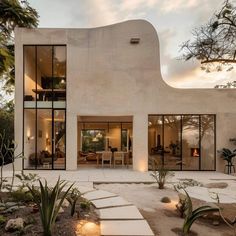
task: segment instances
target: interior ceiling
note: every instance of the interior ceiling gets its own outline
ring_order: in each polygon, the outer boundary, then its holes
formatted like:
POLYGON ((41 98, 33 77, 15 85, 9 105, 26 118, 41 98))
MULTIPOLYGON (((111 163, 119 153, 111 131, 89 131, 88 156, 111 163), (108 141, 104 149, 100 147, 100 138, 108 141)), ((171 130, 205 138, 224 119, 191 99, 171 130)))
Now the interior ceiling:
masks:
POLYGON ((131 116, 78 116, 78 121, 81 122, 131 122, 133 121, 133 117, 131 116))

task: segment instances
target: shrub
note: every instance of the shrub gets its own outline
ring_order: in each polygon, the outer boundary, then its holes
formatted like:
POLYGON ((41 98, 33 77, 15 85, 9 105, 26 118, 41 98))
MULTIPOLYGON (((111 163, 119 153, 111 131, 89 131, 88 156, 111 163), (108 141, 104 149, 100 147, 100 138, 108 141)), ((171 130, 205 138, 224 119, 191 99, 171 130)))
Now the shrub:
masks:
POLYGON ((43 228, 43 235, 46 236, 52 236, 52 230, 56 220, 58 214, 62 204, 64 200, 67 196, 69 192, 73 185, 73 184, 69 186, 67 190, 64 192, 62 192, 67 183, 68 182, 62 181, 61 182, 59 177, 56 184, 52 189, 48 187, 46 179, 44 186, 40 180, 39 181, 40 186, 39 191, 33 186, 28 186, 29 189, 33 197, 34 201, 37 205, 39 209, 40 213, 40 216, 43 228), (59 203, 57 203, 58 198, 59 199, 60 199, 59 203))
POLYGON ((33 197, 31 193, 29 193, 31 192, 27 190, 22 188, 18 188, 17 190, 11 192, 10 194, 14 201, 21 202, 31 202, 33 201, 33 197))
POLYGON ((165 184, 168 177, 174 176, 174 173, 166 169, 162 166, 156 170, 155 168, 153 172, 152 170, 151 176, 155 179, 158 184, 159 189, 164 189, 165 184))

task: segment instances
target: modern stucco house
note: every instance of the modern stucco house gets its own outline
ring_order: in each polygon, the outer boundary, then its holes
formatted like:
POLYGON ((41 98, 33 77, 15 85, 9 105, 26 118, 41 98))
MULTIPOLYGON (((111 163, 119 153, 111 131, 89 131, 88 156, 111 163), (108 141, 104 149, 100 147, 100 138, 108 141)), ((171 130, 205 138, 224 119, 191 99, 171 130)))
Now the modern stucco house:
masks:
POLYGON ((26 159, 22 162, 18 161, 17 169, 58 169, 75 170, 94 162, 93 157, 86 154, 108 149, 110 147, 127 152, 134 170, 147 171, 154 159, 168 168, 176 170, 224 170, 224 163, 217 155, 216 150, 230 145, 229 139, 235 137, 236 121, 236 95, 234 91, 226 89, 177 89, 169 86, 163 81, 160 69, 159 43, 156 31, 149 22, 142 20, 132 20, 108 26, 90 29, 31 29, 17 28, 15 32, 16 74, 15 111, 15 139, 18 143, 18 152, 23 151, 26 159))

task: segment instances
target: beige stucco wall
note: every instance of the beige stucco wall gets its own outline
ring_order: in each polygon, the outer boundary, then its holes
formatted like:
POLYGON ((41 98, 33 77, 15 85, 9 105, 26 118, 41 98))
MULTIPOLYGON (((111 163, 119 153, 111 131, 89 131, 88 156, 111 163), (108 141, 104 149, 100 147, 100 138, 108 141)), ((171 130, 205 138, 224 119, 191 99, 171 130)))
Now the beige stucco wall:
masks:
MULTIPOLYGON (((150 23, 144 20, 132 20, 123 23, 91 29, 16 29, 16 92, 15 96, 16 102, 16 116, 15 137, 19 144, 20 150, 22 140, 23 84, 23 44, 67 44, 67 169, 77 169, 77 116, 89 115, 108 116, 122 116, 126 115, 133 116, 133 168, 137 170, 146 171, 148 154, 148 114, 217 114, 217 149, 229 144, 228 139, 235 135, 231 128, 235 122, 236 94, 233 90, 219 89, 178 89, 170 87, 163 81, 160 70, 159 40, 155 29, 150 23), (140 43, 136 45, 129 44, 131 37, 140 37, 140 43)), ((217 170, 220 167, 217 161, 217 170)))

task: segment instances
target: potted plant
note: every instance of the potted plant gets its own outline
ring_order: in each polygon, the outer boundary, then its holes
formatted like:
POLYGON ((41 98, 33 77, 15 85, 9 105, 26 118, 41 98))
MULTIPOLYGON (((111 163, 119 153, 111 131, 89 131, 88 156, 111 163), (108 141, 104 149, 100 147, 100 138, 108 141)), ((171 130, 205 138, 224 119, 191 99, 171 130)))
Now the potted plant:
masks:
POLYGON ((220 153, 220 157, 224 159, 227 163, 225 167, 227 168, 227 173, 230 174, 232 173, 232 167, 234 170, 235 173, 235 169, 233 163, 232 164, 233 159, 236 155, 236 149, 232 151, 230 149, 224 148, 222 150, 218 151, 220 153))

